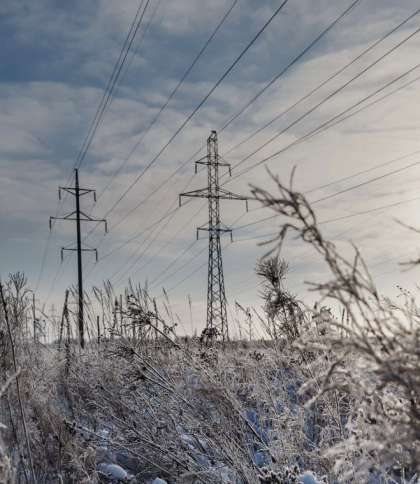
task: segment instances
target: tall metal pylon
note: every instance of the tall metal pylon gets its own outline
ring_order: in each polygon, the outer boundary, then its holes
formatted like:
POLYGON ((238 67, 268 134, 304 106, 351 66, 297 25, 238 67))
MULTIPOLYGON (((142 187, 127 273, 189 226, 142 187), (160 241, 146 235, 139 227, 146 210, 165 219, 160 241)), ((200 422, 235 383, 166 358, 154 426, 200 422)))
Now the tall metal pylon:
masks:
POLYGON ((78 169, 75 169, 75 187, 59 187, 59 200, 61 200, 61 190, 75 196, 76 202, 76 210, 69 214, 63 217, 50 217, 50 231, 52 228, 52 220, 71 220, 76 221, 77 239, 75 248, 71 247, 74 243, 66 247, 62 247, 61 252, 61 260, 63 263, 63 254, 64 250, 77 251, 78 283, 78 318, 79 340, 82 350, 85 346, 84 329, 84 311, 83 274, 82 251, 94 251, 96 254, 96 261, 98 261, 97 250, 82 242, 81 237, 81 221, 92 222, 104 222, 105 226, 105 234, 107 231, 107 222, 103 219, 94 219, 80 210, 80 197, 86 194, 94 192, 94 200, 96 203, 96 190, 80 188, 79 183, 78 169), (82 244, 88 247, 83 249, 82 244))
POLYGON ((232 241, 232 231, 220 221, 220 199, 248 201, 246 197, 242 197, 220 188, 219 179, 219 167, 228 168, 230 174, 230 165, 220 158, 218 152, 218 146, 217 131, 212 131, 210 136, 207 140, 207 156, 195 162, 195 170, 197 174, 197 165, 207 165, 208 184, 206 188, 180 194, 180 205, 182 196, 197 198, 208 198, 209 220, 206 227, 198 227, 197 232, 197 239, 200 230, 208 231, 209 235, 208 285, 207 304, 207 322, 201 340, 211 344, 216 338, 220 338, 224 343, 228 338, 228 328, 224 279, 220 237, 221 233, 230 232, 232 241))

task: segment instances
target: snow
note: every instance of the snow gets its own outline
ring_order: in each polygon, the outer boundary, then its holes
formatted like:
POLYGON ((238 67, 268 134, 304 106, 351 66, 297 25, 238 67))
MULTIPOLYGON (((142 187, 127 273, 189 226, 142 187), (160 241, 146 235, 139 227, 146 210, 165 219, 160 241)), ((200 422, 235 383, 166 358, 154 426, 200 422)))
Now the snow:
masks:
POLYGON ((321 484, 317 479, 315 475, 310 471, 306 471, 304 474, 299 476, 297 482, 303 484, 321 484))
POLYGON ((98 467, 98 471, 112 479, 123 480, 127 479, 128 475, 127 472, 118 465, 114 464, 109 464, 101 463, 98 467))

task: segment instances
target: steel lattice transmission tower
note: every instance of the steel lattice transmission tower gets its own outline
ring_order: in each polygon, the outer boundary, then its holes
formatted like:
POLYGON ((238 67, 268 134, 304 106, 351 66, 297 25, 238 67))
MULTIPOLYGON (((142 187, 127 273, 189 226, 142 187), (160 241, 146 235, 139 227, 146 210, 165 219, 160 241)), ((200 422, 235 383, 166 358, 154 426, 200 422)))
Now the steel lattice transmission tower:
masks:
POLYGON ((202 340, 212 343, 215 338, 221 338, 224 342, 228 337, 228 329, 224 280, 220 237, 221 233, 230 232, 232 238, 232 230, 225 226, 220 220, 220 199, 235 200, 246 200, 248 199, 220 188, 219 179, 219 167, 228 168, 230 174, 230 165, 220 158, 218 154, 218 143, 216 131, 212 131, 210 136, 207 140, 207 156, 195 162, 196 174, 198 164, 207 165, 208 179, 208 188, 201 189, 180 194, 180 204, 182 196, 208 199, 209 219, 207 227, 201 227, 197 229, 197 239, 199 230, 208 231, 209 235, 208 285, 207 306, 207 320, 206 327, 202 334, 202 340))

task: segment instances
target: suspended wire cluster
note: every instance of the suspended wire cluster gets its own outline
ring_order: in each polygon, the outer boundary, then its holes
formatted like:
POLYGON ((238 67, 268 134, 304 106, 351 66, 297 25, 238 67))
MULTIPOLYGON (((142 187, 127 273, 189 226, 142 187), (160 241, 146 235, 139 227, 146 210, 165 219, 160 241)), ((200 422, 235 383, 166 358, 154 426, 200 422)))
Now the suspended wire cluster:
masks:
MULTIPOLYGON (((78 155, 73 168, 71 171, 65 187, 69 187, 73 180, 75 168, 79 169, 82 164, 94 138, 100 124, 121 83, 117 85, 117 81, 121 80, 121 72, 131 48, 134 40, 142 22, 148 5, 150 0, 146 0, 146 4, 144 6, 144 0, 141 1, 127 35, 120 53, 98 107, 78 155)), ((38 279, 35 290, 37 290, 44 270, 53 235, 53 231, 55 224, 55 219, 48 235, 38 279)), ((55 216, 57 219, 67 199, 67 192, 63 198, 59 200, 55 216)), ((48 295, 47 300, 48 300, 55 285, 58 279, 61 267, 59 267, 48 295)), ((69 256, 62 272, 63 274, 68 264, 70 258, 69 256)), ((153 14, 155 14, 157 6, 153 14)))
MULTIPOLYGON (((162 216, 153 222, 149 221, 165 201, 190 164, 202 150, 203 146, 179 166, 133 208, 116 220, 109 230, 111 232, 155 195, 172 180, 165 193, 154 205, 152 210, 130 238, 101 256, 97 266, 92 266, 85 279, 97 268, 103 269, 113 256, 145 236, 138 246, 110 277, 111 282, 119 287, 127 283, 129 278, 135 276, 151 263, 180 236, 201 212, 205 205, 201 206, 141 267, 136 266, 149 251, 156 246, 156 242, 174 218, 182 209, 176 205, 177 196, 162 216)), ((415 65, 366 96, 285 146, 260 160, 246 163, 252 158, 339 94, 419 33, 419 28, 414 30, 361 70, 294 120, 232 167, 233 176, 225 180, 224 184, 229 183, 282 154, 346 120, 368 109, 419 80, 420 76, 390 91, 388 89, 417 70, 420 64, 415 65), (385 90, 383 97, 376 96, 385 90)), ((149 6, 149 0, 142 0, 139 6, 105 91, 75 163, 76 169, 81 166, 104 117, 152 21, 161 1, 157 2, 144 32, 134 52, 132 46, 149 6), (131 50, 132 56, 127 65, 126 60, 131 50)), ((226 78, 286 6, 293 4, 293 0, 284 0, 248 43, 217 81, 136 177, 103 217, 108 217, 127 196, 147 172, 154 165, 226 78)), ((296 108, 369 53, 399 30, 420 13, 419 8, 335 72, 269 121, 224 153, 224 158, 237 150, 296 108)), ((234 0, 231 4, 172 91, 99 195, 98 199, 104 195, 144 139, 149 133, 227 20, 235 11, 238 0, 234 0)), ((232 115, 217 128, 219 132, 225 131, 283 76, 288 72, 330 32, 339 26, 340 22, 362 4, 364 0, 355 0, 319 35, 232 115)), ((181 266, 162 279, 177 263, 185 258, 200 241, 193 241, 174 258, 150 283, 150 289, 156 289, 191 264, 203 254, 207 248, 203 248, 181 266)), ((420 161, 408 165, 312 201, 314 205, 417 166, 420 161)), ((418 150, 351 175, 329 182, 304 193, 309 194, 384 167, 420 153, 418 150)), ((319 224, 325 224, 372 213, 382 213, 393 207, 415 201, 420 198, 411 198, 392 204, 386 204, 326 220, 320 220, 319 224)), ((236 238, 225 246, 223 250, 238 242, 254 241, 274 237, 277 233, 273 232, 236 238)), ((38 280, 37 288, 42 277, 52 242, 52 231, 47 239, 38 280)), ((236 232, 279 217, 275 215, 234 227, 237 222, 244 214, 233 225, 236 232)), ((190 278, 207 264, 207 260, 165 291, 170 292, 190 278)), ((69 256, 57 272, 47 298, 64 272, 70 260, 69 256)), ((57 206, 56 217, 60 213, 64 200, 57 206)), ((192 176, 181 191, 185 190, 192 181, 192 176)), ((84 237, 84 241, 93 233, 93 229, 84 237)), ((294 270, 304 267, 301 263, 294 270)), ((70 175, 67 185, 71 183, 70 175)), ((104 241, 103 236, 98 245, 104 241)))

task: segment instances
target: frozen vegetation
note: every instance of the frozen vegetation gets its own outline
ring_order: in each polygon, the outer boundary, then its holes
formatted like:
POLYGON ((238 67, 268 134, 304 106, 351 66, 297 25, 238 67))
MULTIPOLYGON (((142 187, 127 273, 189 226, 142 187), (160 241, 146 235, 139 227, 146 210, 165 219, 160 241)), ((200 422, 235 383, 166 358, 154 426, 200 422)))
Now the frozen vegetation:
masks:
POLYGON ((255 197, 289 219, 275 243, 280 248, 283 237, 290 231, 312 245, 328 264, 330 280, 313 288, 320 296, 315 308, 307 308, 283 286, 288 265, 274 254, 258 262, 256 269, 262 283, 263 307, 243 309, 250 329, 257 324, 264 337, 257 339, 251 329, 245 340, 205 345, 197 338, 177 337, 170 309, 165 317, 158 313, 148 292, 134 287, 127 288, 125 320, 131 335, 120 335, 115 326, 115 297, 111 287, 106 284, 100 300, 107 324, 115 332, 99 343, 92 340, 82 353, 68 335, 69 312, 64 304, 59 341, 47 347, 25 339, 26 309, 26 280, 19 273, 2 282, 0 309, 1 418, 0 483, 103 483, 188 484, 210 483, 261 484, 378 483, 417 484, 420 465, 420 357, 418 308, 410 295, 403 292, 397 303, 379 296, 356 250, 354 259, 347 262, 319 232, 314 215, 303 196, 279 184, 280 196, 273 197, 262 190, 254 190, 255 197), (336 314, 322 303, 326 296, 342 310, 336 314))

